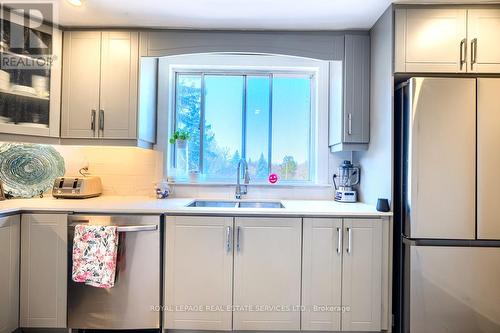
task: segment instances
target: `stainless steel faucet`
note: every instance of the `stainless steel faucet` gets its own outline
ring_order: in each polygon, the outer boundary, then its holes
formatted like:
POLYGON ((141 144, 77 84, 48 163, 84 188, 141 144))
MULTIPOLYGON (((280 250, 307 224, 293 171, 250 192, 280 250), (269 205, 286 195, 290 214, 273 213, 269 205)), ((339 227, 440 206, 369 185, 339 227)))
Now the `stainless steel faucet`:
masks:
POLYGON ((237 199, 241 199, 241 195, 243 195, 247 194, 247 184, 249 184, 250 180, 248 169, 248 165, 245 159, 241 159, 238 163, 237 170, 237 183, 235 193, 235 198, 237 199), (243 174, 244 181, 244 185, 240 185, 241 165, 244 164, 244 176, 243 174))

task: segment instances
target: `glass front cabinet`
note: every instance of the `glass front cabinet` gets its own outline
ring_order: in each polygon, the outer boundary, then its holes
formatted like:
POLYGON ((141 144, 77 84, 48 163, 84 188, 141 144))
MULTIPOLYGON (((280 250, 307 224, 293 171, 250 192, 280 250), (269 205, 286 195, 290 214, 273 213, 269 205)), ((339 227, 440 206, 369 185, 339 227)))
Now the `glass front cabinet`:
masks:
POLYGON ((11 134, 53 137, 59 137, 60 119, 60 100, 62 48, 62 32, 49 24, 34 21, 28 17, 20 16, 4 8, 1 12, 0 51, 0 133, 11 134))

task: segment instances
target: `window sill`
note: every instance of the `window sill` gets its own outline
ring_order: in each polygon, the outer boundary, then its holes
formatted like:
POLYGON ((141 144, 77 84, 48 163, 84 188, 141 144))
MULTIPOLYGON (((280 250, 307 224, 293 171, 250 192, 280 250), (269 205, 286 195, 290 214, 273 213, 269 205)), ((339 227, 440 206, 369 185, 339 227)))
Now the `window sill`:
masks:
MULTIPOLYGON (((249 187, 262 187, 273 188, 271 187, 280 188, 328 188, 334 186, 331 184, 318 183, 304 182, 298 182, 294 183, 279 183, 275 184, 263 183, 255 183, 245 184, 249 187)), ((198 182, 180 181, 178 182, 168 182, 169 185, 174 186, 191 186, 214 187, 232 187, 236 186, 236 183, 218 182, 198 182)), ((246 185, 242 183, 241 185, 246 185)))

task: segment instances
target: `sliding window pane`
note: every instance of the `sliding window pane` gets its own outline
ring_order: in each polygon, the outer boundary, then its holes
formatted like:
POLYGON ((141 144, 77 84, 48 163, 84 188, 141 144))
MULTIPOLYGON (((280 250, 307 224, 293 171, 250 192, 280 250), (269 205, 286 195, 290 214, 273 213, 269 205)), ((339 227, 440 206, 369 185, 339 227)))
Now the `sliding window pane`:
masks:
POLYGON ((233 179, 236 175, 237 162, 241 159, 242 137, 242 117, 244 85, 244 76, 216 75, 204 75, 205 101, 205 129, 203 139, 203 172, 205 177, 212 180, 223 179, 233 179))
POLYGON ((273 79, 272 88, 273 99, 272 104, 272 171, 278 174, 281 180, 300 180, 305 181, 310 180, 310 132, 311 110, 311 78, 307 75, 295 75, 291 76, 275 75, 273 79))
POLYGON ((248 161, 250 177, 255 180, 263 180, 267 178, 269 173, 269 165, 268 161, 269 149, 269 120, 270 92, 270 76, 247 76, 246 101, 246 159, 248 161))
POLYGON ((201 75, 192 75, 178 74, 176 82, 176 115, 175 124, 176 129, 190 132, 190 139, 188 143, 188 163, 189 170, 199 170, 200 140, 200 131, 201 91, 201 75))

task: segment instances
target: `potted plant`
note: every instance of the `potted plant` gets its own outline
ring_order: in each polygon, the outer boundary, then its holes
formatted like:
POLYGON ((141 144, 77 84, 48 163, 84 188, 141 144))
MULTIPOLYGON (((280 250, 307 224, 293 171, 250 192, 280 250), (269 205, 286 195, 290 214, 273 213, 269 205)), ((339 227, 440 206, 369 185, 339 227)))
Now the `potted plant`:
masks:
POLYGON ((187 142, 190 138, 190 133, 186 131, 182 130, 175 130, 173 134, 169 140, 170 144, 176 144, 177 148, 180 149, 185 149, 187 142))
POLYGON ((175 130, 170 139, 169 140, 169 144, 175 144, 175 158, 176 176, 183 177, 187 177, 188 174, 189 162, 187 142, 190 138, 190 132, 183 130, 175 130))

